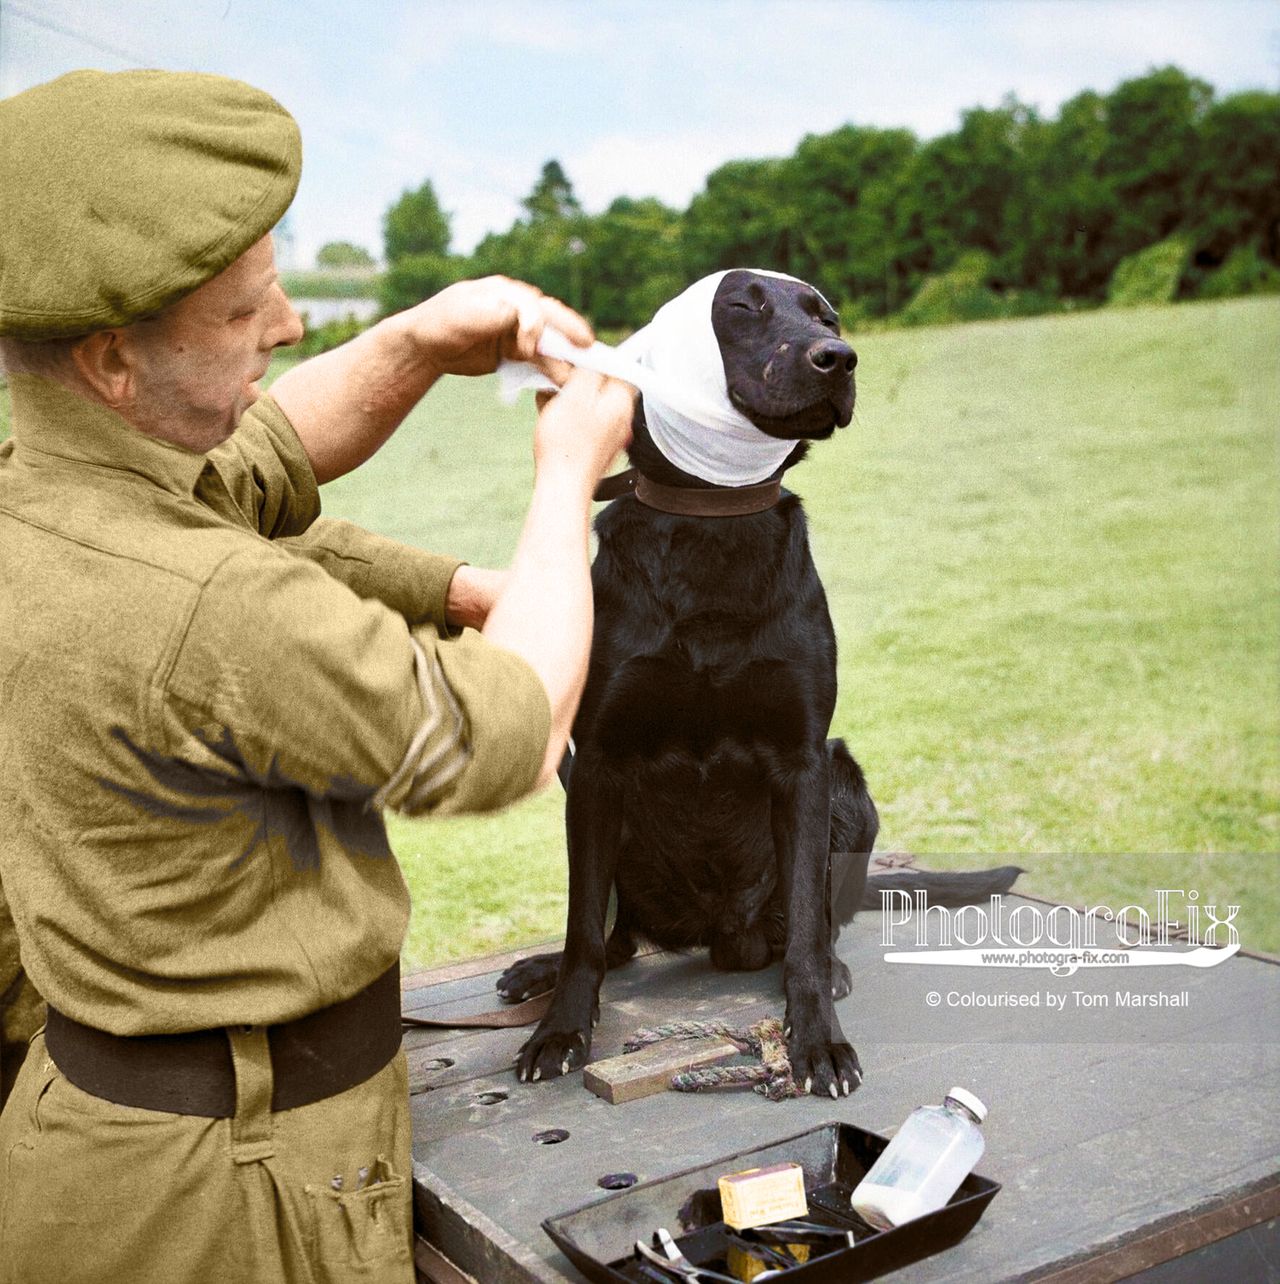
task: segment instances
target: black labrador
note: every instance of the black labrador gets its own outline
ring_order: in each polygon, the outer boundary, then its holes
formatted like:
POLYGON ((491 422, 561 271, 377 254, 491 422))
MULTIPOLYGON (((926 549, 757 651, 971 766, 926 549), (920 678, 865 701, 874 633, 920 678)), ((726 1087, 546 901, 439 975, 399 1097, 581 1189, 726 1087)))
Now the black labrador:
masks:
MULTIPOLYGON (((837 693, 835 637, 799 498, 783 490, 773 507, 741 516, 693 516, 649 506, 633 494, 614 500, 597 518, 598 552, 592 568, 595 626, 588 678, 574 729, 574 755, 567 781, 569 904, 564 954, 526 959, 507 970, 497 984, 501 997, 514 1002, 556 986, 551 1007, 518 1056, 521 1080, 555 1077, 587 1061, 603 974, 634 956, 638 936, 672 951, 706 946, 716 968, 754 971, 782 958, 789 1049, 796 1080, 819 1094, 848 1093, 862 1081, 858 1057, 842 1032, 833 1004, 852 988, 848 968, 834 955, 834 938, 862 904, 879 819, 861 770, 841 740, 827 739, 837 693), (616 889, 616 922, 605 940, 610 889, 616 889)), ((775 477, 804 458, 810 446, 852 420, 856 354, 840 336, 837 315, 819 293, 801 282, 738 270, 725 274, 714 295, 711 317, 732 404, 767 436, 797 442, 775 477)), ((640 403, 629 458, 643 478, 693 495, 717 488, 669 463, 649 435, 640 403)), ((971 878, 958 894, 981 896, 1010 884, 1009 869, 971 878)), ((935 892, 948 895, 948 875, 937 875, 935 892)))

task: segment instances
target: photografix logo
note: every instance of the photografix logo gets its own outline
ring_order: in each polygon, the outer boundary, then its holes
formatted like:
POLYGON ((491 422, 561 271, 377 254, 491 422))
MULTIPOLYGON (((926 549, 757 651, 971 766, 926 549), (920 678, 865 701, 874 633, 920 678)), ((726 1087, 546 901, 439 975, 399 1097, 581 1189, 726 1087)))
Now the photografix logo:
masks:
POLYGON ((1071 976, 1080 968, 1151 966, 1214 967, 1239 951, 1240 944, 1234 921, 1241 906, 1227 905, 1222 915, 1216 904, 1201 904, 1200 893, 1193 889, 1156 889, 1154 918, 1134 903, 1115 910, 1104 904, 1079 910, 1065 905, 1044 909, 1023 903, 1010 911, 1002 895, 992 895, 987 905, 973 904, 956 908, 929 904, 927 891, 881 891, 882 942, 885 962, 933 965, 1048 969, 1055 976, 1071 976), (1099 925, 1108 923, 1114 948, 1098 944, 1099 925), (918 947, 912 950, 893 950, 908 942, 918 947))

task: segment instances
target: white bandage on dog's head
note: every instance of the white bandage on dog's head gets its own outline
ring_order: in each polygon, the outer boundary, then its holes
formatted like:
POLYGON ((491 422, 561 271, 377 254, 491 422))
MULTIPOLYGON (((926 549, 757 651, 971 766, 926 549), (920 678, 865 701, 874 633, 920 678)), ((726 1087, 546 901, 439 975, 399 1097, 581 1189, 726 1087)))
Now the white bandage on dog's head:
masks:
MULTIPOLYGON (((555 331, 547 331, 538 349, 544 354, 632 383, 643 394, 646 425, 656 446, 672 464, 695 477, 717 485, 740 486, 765 480, 780 468, 797 444, 793 440, 780 440, 762 432, 730 403, 721 353, 712 324, 712 302, 726 271, 702 278, 659 309, 652 321, 615 349, 598 343, 587 349, 576 348, 555 331)), ((500 371, 505 392, 538 383, 527 376, 532 367, 507 367, 500 371)), ((749 269, 753 274, 787 280, 798 279, 764 269, 749 269)), ((544 379, 539 386, 555 387, 544 379)))

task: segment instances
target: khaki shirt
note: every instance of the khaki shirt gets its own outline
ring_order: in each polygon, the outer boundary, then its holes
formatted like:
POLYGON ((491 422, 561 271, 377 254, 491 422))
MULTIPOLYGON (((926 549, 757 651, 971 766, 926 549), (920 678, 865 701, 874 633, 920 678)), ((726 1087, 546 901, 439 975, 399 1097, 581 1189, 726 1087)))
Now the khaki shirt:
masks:
POLYGON ((444 621, 444 593, 457 564, 319 517, 319 495, 305 451, 279 408, 267 397, 248 412, 232 439, 206 457, 145 437, 114 415, 40 378, 13 376, 13 438, 0 447, 0 874, 31 979, 49 1002, 83 1023, 126 1035, 289 1020, 350 996, 384 972, 398 957, 409 913, 408 893, 389 847, 379 807, 438 814, 499 808, 530 791, 545 753, 551 715, 542 683, 524 661, 469 631, 451 637, 444 621))

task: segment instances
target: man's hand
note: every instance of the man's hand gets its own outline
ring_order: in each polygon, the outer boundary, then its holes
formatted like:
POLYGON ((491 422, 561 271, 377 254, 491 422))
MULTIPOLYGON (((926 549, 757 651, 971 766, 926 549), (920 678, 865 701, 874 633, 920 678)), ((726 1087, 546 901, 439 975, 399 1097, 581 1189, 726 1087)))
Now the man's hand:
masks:
POLYGON ((571 366, 537 356, 535 347, 546 325, 552 325, 581 347, 592 343, 592 329, 576 312, 528 285, 499 276, 455 284, 415 307, 387 318, 345 345, 307 361, 282 375, 270 391, 298 433, 319 482, 327 482, 357 467, 376 452, 442 373, 473 375, 493 372, 500 358, 533 360, 559 385, 569 376, 571 366))
POLYGON ((535 466, 538 473, 562 467, 579 473, 592 490, 617 454, 630 443, 636 393, 629 385, 586 371, 573 371, 559 393, 542 395, 538 398, 539 416, 534 439, 535 466))
POLYGON ((549 361, 537 354, 537 343, 546 325, 554 326, 580 347, 589 345, 595 336, 587 322, 570 308, 527 284, 499 276, 457 283, 399 316, 412 335, 424 360, 435 374, 480 375, 494 372, 500 359, 535 361, 562 384, 570 368, 563 363, 549 361))

